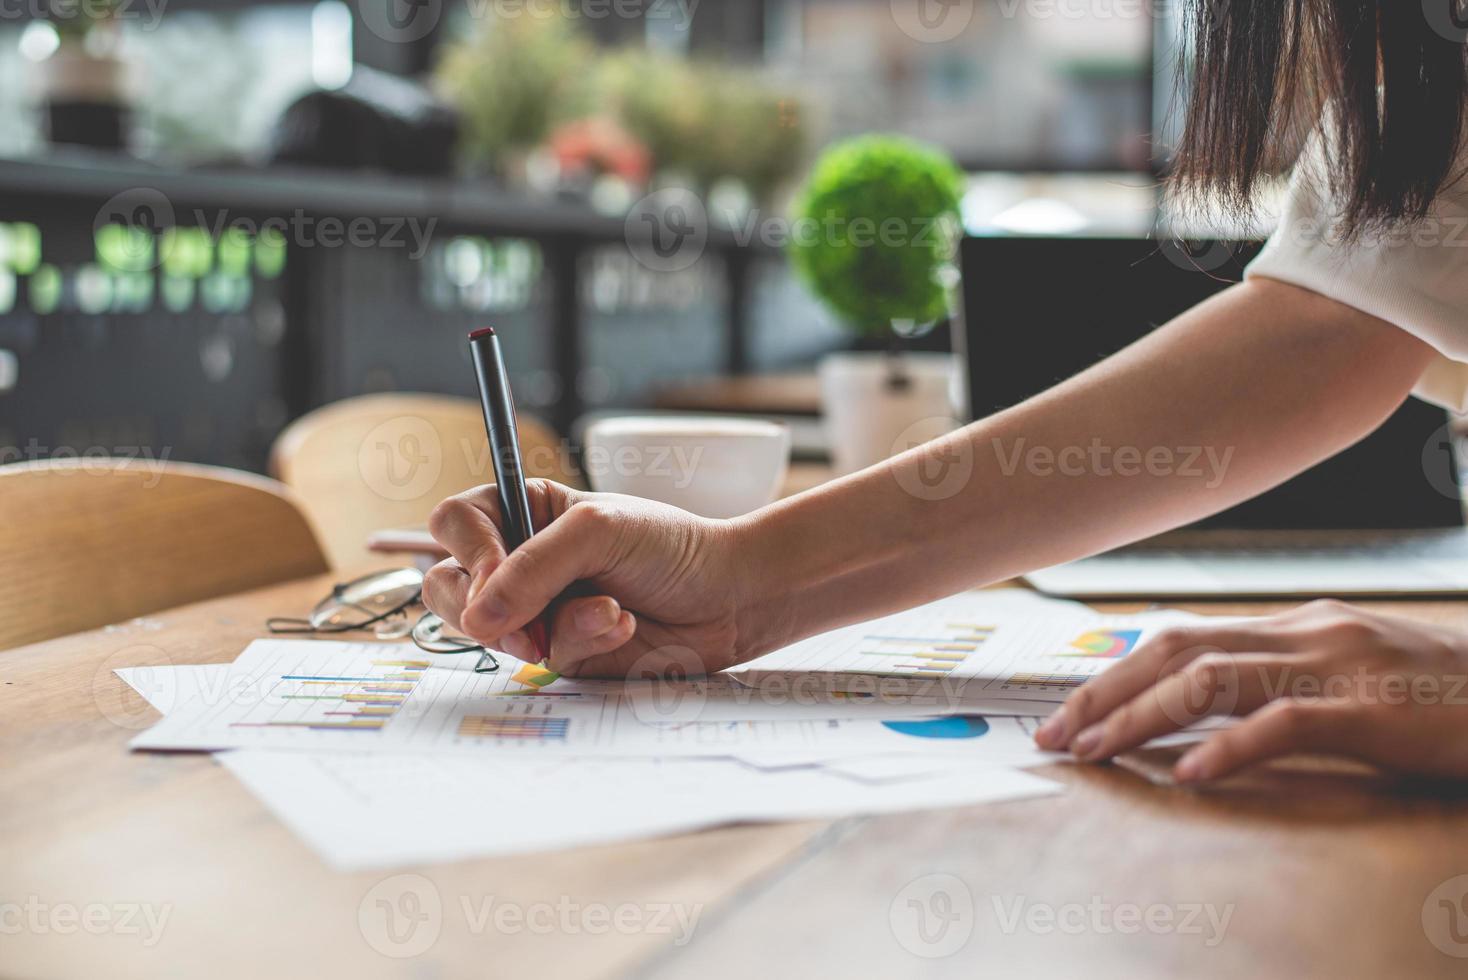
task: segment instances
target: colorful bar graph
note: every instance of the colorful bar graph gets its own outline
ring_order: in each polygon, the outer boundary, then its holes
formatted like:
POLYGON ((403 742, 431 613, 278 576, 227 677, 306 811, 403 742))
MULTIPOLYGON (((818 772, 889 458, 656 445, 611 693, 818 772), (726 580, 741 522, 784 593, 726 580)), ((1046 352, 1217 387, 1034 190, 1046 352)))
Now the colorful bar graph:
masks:
POLYGON ((879 677, 913 677, 931 679, 942 679, 978 651, 991 636, 995 628, 978 624, 955 623, 946 625, 952 631, 949 635, 937 636, 927 635, 915 636, 872 634, 863 637, 865 649, 858 651, 861 656, 890 658, 895 662, 884 668, 858 672, 879 677))
POLYGON ((905 659, 910 658, 917 658, 925 660, 961 662, 966 659, 965 655, 938 654, 907 650, 882 651, 874 650, 858 651, 862 655, 905 659))
POLYGON ((868 676, 880 678, 906 678, 913 677, 929 679, 943 679, 948 675, 944 672, 920 668, 918 669, 898 670, 894 669, 884 670, 856 670, 842 671, 843 676, 847 675, 856 676, 868 676))
POLYGON ((314 730, 337 730, 380 731, 386 723, 386 719, 358 719, 344 722, 304 721, 236 722, 230 727, 283 727, 304 728, 314 730))
POLYGON ((465 716, 461 721, 457 731, 460 736, 509 740, 529 739, 562 741, 566 739, 569 723, 568 718, 505 716, 465 716))
POLYGON ((324 731, 381 731, 411 695, 431 662, 424 660, 372 660, 374 666, 387 669, 375 676, 358 673, 286 674, 279 677, 273 697, 280 702, 325 702, 319 706, 304 704, 286 711, 295 717, 280 717, 268 721, 236 723, 241 727, 282 727, 324 731))
POLYGON ((1014 674, 1004 683, 1003 688, 1027 688, 1068 689, 1080 686, 1092 677, 1089 674, 1041 673, 1027 672, 1014 674))

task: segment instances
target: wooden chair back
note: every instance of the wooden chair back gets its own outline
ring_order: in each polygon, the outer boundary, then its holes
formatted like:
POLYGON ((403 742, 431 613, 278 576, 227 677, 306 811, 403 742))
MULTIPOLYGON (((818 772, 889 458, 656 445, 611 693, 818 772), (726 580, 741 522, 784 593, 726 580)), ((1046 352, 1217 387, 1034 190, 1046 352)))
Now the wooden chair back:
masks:
MULTIPOLYGON (((367 549, 367 537, 376 530, 424 526, 435 505, 447 496, 494 480, 481 408, 473 400, 441 395, 388 393, 351 398, 319 408, 294 421, 276 440, 271 455, 271 474, 295 490, 320 531, 329 559, 337 569, 355 570, 382 560, 367 549)), ((553 429, 522 413, 517 424, 526 474, 579 486, 579 479, 553 429)))
POLYGON ((267 478, 220 468, 140 460, 76 459, 0 465, 0 649, 79 632, 180 605, 327 571, 327 561, 307 518, 284 487, 267 478))

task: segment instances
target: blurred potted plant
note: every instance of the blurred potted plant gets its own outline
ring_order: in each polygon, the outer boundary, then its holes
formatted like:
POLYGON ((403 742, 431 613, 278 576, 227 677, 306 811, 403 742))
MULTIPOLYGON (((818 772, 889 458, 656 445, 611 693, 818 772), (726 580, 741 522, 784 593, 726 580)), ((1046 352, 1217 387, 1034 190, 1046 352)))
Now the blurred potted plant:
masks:
POLYGON ((110 149, 122 149, 126 144, 129 110, 127 66, 117 55, 122 0, 92 0, 86 3, 51 0, 48 18, 59 39, 55 50, 39 64, 36 76, 38 95, 45 114, 48 136, 52 142, 84 145, 110 149))
POLYGON ((582 37, 568 18, 556 16, 487 17, 472 35, 448 47, 437 69, 437 80, 444 95, 457 107, 461 117, 460 155, 466 165, 516 182, 528 154, 543 143, 557 122, 584 116, 587 99, 583 84, 578 81, 593 53, 590 43, 582 37))
POLYGON ((596 115, 561 124, 549 136, 548 149, 557 166, 561 185, 582 191, 596 201, 598 187, 614 186, 621 189, 607 195, 621 201, 623 211, 633 192, 646 186, 651 174, 650 152, 614 119, 605 115, 596 115))
POLYGON ((694 167, 708 193, 711 217, 736 227, 745 216, 741 211, 757 205, 769 206, 781 184, 793 176, 803 156, 805 136, 799 102, 768 87, 750 71, 708 66, 699 139, 692 145, 696 155, 694 167))
POLYGON ((751 71, 695 62, 644 49, 628 49, 610 57, 603 63, 598 86, 610 113, 649 150, 664 183, 683 183, 706 195, 722 182, 734 181, 753 202, 767 203, 781 182, 796 172, 804 146, 803 120, 798 101, 773 90, 751 71))
POLYGON ((828 356, 820 365, 824 416, 836 466, 841 473, 863 468, 906 448, 897 441, 920 422, 929 437, 936 432, 930 420, 952 418, 957 363, 950 354, 904 352, 903 338, 923 334, 949 315, 957 277, 953 261, 959 230, 959 209, 965 176, 943 151, 897 136, 864 136, 835 145, 821 157, 795 203, 789 250, 796 271, 828 308, 858 335, 888 340, 887 353, 841 353, 828 356))
POLYGON ((653 166, 665 182, 693 185, 699 176, 695 163, 701 136, 705 98, 703 87, 704 78, 690 62, 645 49, 627 48, 604 58, 599 66, 597 88, 605 102, 605 110, 620 122, 650 153, 653 166))

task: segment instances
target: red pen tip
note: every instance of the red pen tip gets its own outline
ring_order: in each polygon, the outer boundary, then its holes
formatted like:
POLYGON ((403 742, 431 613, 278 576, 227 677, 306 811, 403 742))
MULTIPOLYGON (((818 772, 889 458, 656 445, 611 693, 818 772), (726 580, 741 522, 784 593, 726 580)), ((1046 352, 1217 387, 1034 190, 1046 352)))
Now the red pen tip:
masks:
POLYGON ((543 663, 549 659, 550 652, 548 632, 544 618, 537 618, 527 625, 526 630, 538 657, 538 662, 543 663))
POLYGON ((475 330, 468 334, 468 339, 473 340, 486 336, 495 336, 494 328, 486 326, 475 330))

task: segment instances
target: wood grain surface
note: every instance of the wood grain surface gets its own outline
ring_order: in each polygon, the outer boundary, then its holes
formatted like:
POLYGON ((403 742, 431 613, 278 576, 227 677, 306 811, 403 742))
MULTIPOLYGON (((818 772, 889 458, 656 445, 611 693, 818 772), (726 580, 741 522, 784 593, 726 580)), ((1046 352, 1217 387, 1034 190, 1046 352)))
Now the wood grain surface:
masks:
MULTIPOLYGON (((110 673, 115 666, 231 661, 270 615, 302 611, 330 586, 322 576, 181 608, 127 624, 0 653, 0 973, 7 977, 661 977, 1128 976, 1463 976, 1468 958, 1468 907, 1456 924, 1439 903, 1468 891, 1468 826, 1468 799, 1455 789, 1396 782, 1355 767, 1321 760, 1292 760, 1203 792, 1158 785, 1167 752, 1137 753, 1106 769, 1055 764, 1045 771, 1069 786, 1061 797, 870 819, 733 828, 627 845, 409 869, 401 874, 331 873, 243 788, 205 756, 129 754, 125 742, 158 716, 110 673), (436 929, 422 951, 384 936, 372 913, 382 900, 436 929), (483 913, 501 907, 571 909, 519 927, 483 913), (600 928, 580 912, 623 909, 641 925, 600 928), (677 913, 695 924, 690 943, 670 924, 677 913), (437 898, 437 907, 407 903, 407 894, 437 898), (156 934, 143 925, 147 912, 163 922, 156 934)), ((1468 627, 1468 603, 1396 603, 1409 614, 1468 627)), ((497 834, 533 835, 534 827, 501 827, 486 813, 463 815, 497 834)), ((1255 603, 1204 611, 1268 611, 1255 603)))

